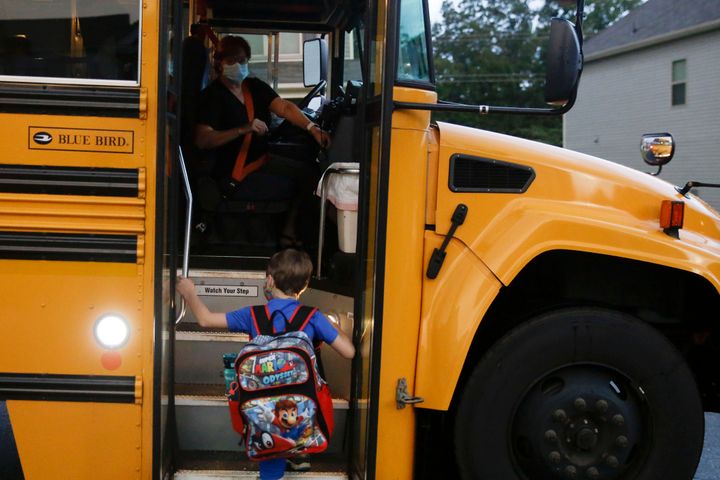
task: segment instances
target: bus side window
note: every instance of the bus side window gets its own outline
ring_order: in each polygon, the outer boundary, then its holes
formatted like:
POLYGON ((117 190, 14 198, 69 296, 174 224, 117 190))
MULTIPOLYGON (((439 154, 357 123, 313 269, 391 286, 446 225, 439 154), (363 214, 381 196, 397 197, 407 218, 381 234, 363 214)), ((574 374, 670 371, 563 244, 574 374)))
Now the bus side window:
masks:
POLYGON ((51 79, 57 83, 99 84, 110 83, 137 85, 139 81, 139 34, 140 0, 56 0, 51 2, 35 0, 0 0, 0 81, 33 81, 33 77, 41 77, 46 82, 51 79))

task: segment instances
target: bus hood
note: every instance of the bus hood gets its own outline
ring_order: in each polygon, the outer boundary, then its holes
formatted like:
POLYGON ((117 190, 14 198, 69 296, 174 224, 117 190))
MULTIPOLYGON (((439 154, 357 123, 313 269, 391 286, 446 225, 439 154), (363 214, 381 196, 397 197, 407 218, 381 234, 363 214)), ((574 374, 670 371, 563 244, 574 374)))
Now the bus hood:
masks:
MULTIPOLYGON (((643 250, 642 241, 633 246, 630 237, 651 238, 660 248, 678 240, 664 233, 659 224, 661 205, 664 200, 682 201, 685 205, 684 225, 679 234, 680 241, 705 251, 717 260, 720 255, 720 215, 699 198, 691 194, 684 196, 677 191, 675 186, 661 179, 616 163, 565 149, 497 133, 443 123, 439 123, 440 138, 437 223, 438 231, 447 231, 452 210, 460 202, 469 204, 468 218, 476 216, 477 225, 458 229, 460 237, 483 258, 489 258, 492 240, 500 241, 507 223, 527 222, 524 228, 514 227, 515 235, 533 235, 542 227, 547 231, 538 241, 550 241, 553 234, 547 232, 553 222, 558 230, 556 237, 566 237, 556 248, 584 248, 583 241, 594 243, 602 253, 614 254, 618 243, 626 242, 629 249, 643 250), (503 162, 532 168, 535 177, 524 193, 447 193, 452 181, 449 165, 456 154, 503 162), (584 234, 574 230, 578 224, 597 231, 595 239, 581 238, 584 234), (551 219, 540 225, 539 217, 551 219), (612 236, 622 229, 626 235, 612 236)), ((686 261, 693 256, 687 252, 686 261)))

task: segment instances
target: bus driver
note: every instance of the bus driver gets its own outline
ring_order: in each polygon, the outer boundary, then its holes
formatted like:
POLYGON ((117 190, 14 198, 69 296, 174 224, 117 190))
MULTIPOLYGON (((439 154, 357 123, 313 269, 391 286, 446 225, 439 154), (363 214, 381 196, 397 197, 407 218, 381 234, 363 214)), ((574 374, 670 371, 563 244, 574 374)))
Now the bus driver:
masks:
POLYGON ((280 97, 272 88, 260 79, 248 76, 248 61, 251 56, 250 44, 242 37, 229 35, 222 38, 215 59, 215 67, 218 77, 202 92, 198 105, 195 144, 202 149, 216 149, 216 157, 212 175, 226 198, 233 198, 233 193, 240 183, 255 172, 263 172, 281 180, 269 189, 286 188, 287 182, 282 182, 283 177, 295 185, 295 193, 281 236, 281 246, 297 246, 298 240, 295 225, 300 206, 304 199, 310 198, 319 177, 315 164, 268 154, 268 146, 266 136, 272 113, 307 131, 321 147, 327 148, 330 143, 330 136, 313 122, 293 103, 280 97))

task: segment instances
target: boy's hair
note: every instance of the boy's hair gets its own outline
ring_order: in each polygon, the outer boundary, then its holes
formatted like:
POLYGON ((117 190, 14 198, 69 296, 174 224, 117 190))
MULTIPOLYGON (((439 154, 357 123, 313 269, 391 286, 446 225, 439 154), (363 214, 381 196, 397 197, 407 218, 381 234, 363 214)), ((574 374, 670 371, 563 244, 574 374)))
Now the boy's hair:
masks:
POLYGON ((267 269, 267 274, 273 277, 275 287, 287 295, 294 295, 300 293, 307 285, 313 272, 313 266, 308 254, 294 249, 286 249, 274 254, 270 260, 267 269))

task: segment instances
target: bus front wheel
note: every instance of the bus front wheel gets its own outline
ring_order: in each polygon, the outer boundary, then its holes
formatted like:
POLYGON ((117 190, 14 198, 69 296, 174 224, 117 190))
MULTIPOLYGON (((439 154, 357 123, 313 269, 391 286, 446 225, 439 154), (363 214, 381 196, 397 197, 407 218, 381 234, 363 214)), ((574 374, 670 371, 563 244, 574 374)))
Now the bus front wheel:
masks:
POLYGON ((459 469, 464 479, 516 479, 529 480, 562 479, 648 480, 660 478, 692 479, 701 454, 704 434, 704 417, 700 397, 691 372, 680 354, 666 338, 652 327, 630 316, 609 310, 584 308, 555 311, 519 326, 494 345, 476 366, 460 398, 455 424, 455 450, 459 469))

